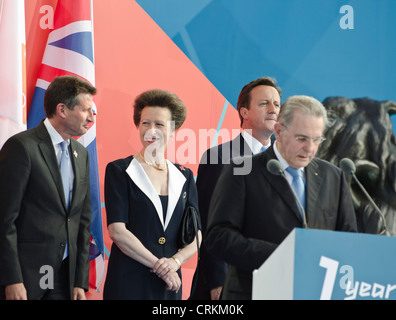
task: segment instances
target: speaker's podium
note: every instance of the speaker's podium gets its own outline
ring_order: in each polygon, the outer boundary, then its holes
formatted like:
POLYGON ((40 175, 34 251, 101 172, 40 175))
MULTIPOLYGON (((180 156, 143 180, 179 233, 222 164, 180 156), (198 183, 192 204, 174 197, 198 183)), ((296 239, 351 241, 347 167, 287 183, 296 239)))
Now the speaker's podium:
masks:
POLYGON ((285 300, 321 300, 382 299, 396 299, 396 237, 389 237, 377 235, 308 229, 294 229, 260 268, 253 272, 253 285, 252 300, 278 299, 285 300))

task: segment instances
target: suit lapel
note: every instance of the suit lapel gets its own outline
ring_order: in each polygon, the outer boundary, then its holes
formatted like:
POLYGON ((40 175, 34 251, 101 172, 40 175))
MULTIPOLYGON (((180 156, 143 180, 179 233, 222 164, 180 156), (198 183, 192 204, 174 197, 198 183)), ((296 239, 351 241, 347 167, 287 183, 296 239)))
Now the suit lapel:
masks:
POLYGON ((37 128, 38 137, 42 140, 38 144, 45 162, 48 168, 57 188, 59 195, 62 200, 63 205, 66 211, 65 197, 63 189, 62 180, 59 168, 59 165, 56 157, 54 148, 50 137, 42 121, 37 128))
POLYGON ((73 188, 73 192, 71 201, 70 206, 70 211, 72 207, 76 197, 82 193, 78 191, 81 185, 81 184, 76 182, 82 181, 86 172, 86 158, 81 155, 79 156, 78 152, 77 151, 77 141, 75 141, 72 137, 70 140, 70 157, 73 169, 74 175, 73 188))
POLYGON ((267 151, 260 154, 262 158, 263 163, 260 167, 262 172, 269 183, 272 187, 279 195, 284 202, 289 208, 292 213, 302 222, 302 218, 295 199, 291 190, 291 187, 285 178, 281 176, 277 176, 268 171, 266 166, 268 161, 272 159, 277 159, 273 150, 273 146, 270 146, 267 151))
MULTIPOLYGON (((307 181, 306 186, 306 212, 307 216, 315 212, 316 204, 318 200, 319 191, 321 187, 323 180, 322 174, 318 171, 318 164, 313 160, 306 168, 306 177, 307 181)), ((309 220, 308 216, 307 218, 308 222, 309 220)))
POLYGON ((127 173, 131 179, 142 192, 147 196, 154 206, 158 215, 159 220, 160 220, 162 225, 164 226, 163 216, 163 212, 161 202, 159 197, 156 191, 152 185, 148 177, 139 163, 134 157, 126 170, 127 173))
POLYGON ((241 133, 232 141, 231 156, 231 158, 243 156, 251 156, 252 154, 252 152, 249 146, 243 137, 241 133))
POLYGON ((178 202, 183 189, 184 183, 185 185, 186 180, 185 176, 177 169, 173 163, 167 160, 168 166, 168 173, 169 177, 168 188, 168 205, 165 224, 164 229, 166 229, 168 225, 173 214, 175 208, 178 202))
POLYGON ((126 170, 127 173, 131 179, 143 193, 147 196, 154 206, 160 221, 165 231, 166 230, 175 208, 180 197, 180 195, 186 179, 182 173, 169 161, 167 161, 169 178, 168 183, 168 205, 166 217, 166 222, 163 218, 163 208, 159 196, 145 172, 137 160, 133 159, 126 170))

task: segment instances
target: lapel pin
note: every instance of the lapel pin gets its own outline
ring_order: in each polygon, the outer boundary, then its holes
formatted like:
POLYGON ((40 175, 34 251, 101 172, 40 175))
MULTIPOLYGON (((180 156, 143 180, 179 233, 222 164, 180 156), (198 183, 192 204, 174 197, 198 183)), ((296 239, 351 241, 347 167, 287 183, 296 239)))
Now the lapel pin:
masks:
POLYGON ((78 155, 77 151, 74 151, 73 153, 76 159, 78 156, 78 155))

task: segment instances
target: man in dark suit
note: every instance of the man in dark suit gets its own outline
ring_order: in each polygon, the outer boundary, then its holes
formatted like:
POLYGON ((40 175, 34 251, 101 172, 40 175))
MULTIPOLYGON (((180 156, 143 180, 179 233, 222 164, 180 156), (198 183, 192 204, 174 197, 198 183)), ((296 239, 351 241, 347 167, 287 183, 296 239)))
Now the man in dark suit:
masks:
POLYGON ((232 163, 224 168, 215 189, 210 206, 206 242, 209 253, 230 264, 223 290, 223 299, 251 299, 252 283, 252 271, 260 267, 269 256, 294 228, 303 227, 304 215, 309 228, 348 231, 355 232, 357 229, 352 200, 344 174, 340 169, 326 161, 314 158, 320 144, 323 140, 323 133, 327 120, 326 111, 321 103, 314 98, 303 96, 292 96, 283 104, 275 128, 276 141, 268 150, 251 158, 252 170, 248 175, 235 175, 234 172, 238 165, 232 163), (288 172, 288 166, 299 172, 303 183, 301 202, 305 209, 301 211, 291 189, 294 185, 293 178, 288 172), (278 159, 282 173, 278 175, 270 172, 267 168, 267 162, 272 159, 278 159))
POLYGON ((87 150, 79 143, 71 137, 86 133, 90 124, 94 121, 92 110, 93 104, 92 96, 96 93, 96 89, 87 82, 75 76, 56 77, 49 86, 44 96, 44 107, 47 118, 35 128, 20 133, 10 138, 0 151, 0 279, 1 297, 11 299, 84 299, 88 288, 90 223, 91 215, 89 180, 89 163, 87 150), (65 146, 63 152, 61 145, 62 141, 65 146), (64 169, 60 170, 60 162, 64 169))
MULTIPOLYGON (((224 165, 230 163, 230 159, 244 155, 251 155, 262 151, 271 145, 271 138, 276 120, 279 113, 281 101, 281 90, 273 79, 268 77, 263 77, 252 81, 243 87, 240 93, 237 104, 237 108, 241 122, 241 127, 243 131, 233 140, 214 147, 206 151, 202 156, 198 170, 198 174, 196 183, 199 197, 199 207, 202 221, 203 233, 206 229, 209 204, 216 184, 224 165)), ((194 299, 208 299, 217 300, 219 298, 228 268, 227 263, 208 254, 206 250, 204 238, 201 250, 201 254, 198 271, 199 269, 198 283, 194 299)), ((238 168, 237 174, 247 174, 251 169, 251 163, 245 161, 243 166, 238 168)))

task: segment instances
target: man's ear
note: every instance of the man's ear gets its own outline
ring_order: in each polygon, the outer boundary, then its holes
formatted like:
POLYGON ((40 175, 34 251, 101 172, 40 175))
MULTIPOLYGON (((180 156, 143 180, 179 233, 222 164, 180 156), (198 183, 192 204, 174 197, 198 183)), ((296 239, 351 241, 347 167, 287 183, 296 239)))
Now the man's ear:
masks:
POLYGON ((63 103, 59 103, 56 107, 56 111, 57 115, 61 117, 62 119, 66 118, 67 106, 64 104, 63 103))
POLYGON ((281 136, 280 134, 282 130, 282 125, 280 123, 276 122, 274 125, 274 131, 275 139, 277 140, 281 140, 281 136))
POLYGON ((248 120, 248 109, 245 107, 241 107, 239 112, 240 112, 241 117, 245 120, 248 120))

